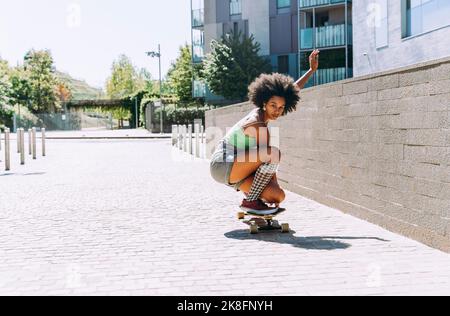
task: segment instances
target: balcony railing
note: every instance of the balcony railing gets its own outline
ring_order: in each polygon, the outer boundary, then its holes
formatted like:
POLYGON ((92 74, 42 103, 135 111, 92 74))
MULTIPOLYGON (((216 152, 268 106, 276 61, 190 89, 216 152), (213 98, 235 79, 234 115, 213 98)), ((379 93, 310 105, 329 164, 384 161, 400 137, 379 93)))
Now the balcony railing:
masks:
MULTIPOLYGON (((345 31, 345 24, 338 25, 327 26, 316 28, 315 37, 315 43, 313 43, 313 37, 314 33, 312 28, 302 29, 300 31, 300 48, 303 49, 322 48, 327 47, 342 46, 346 44, 345 31)), ((348 27, 348 44, 352 44, 352 27, 350 24, 348 27)))
MULTIPOLYGON (((311 87, 315 85, 320 85, 324 84, 338 81, 342 80, 347 79, 346 69, 345 67, 341 67, 339 68, 318 69, 316 73, 314 74, 314 78, 309 81, 305 86, 305 88, 311 87)), ((349 68, 349 77, 352 77, 353 69, 349 68)), ((301 76, 303 76, 306 72, 307 71, 301 71, 301 76)))
POLYGON ((319 6, 335 4, 341 3, 345 3, 346 1, 350 2, 352 1, 344 0, 300 0, 299 3, 299 7, 301 8, 305 8, 319 6))
POLYGON ((204 56, 205 41, 204 40, 204 31, 199 29, 193 29, 192 38, 193 55, 193 59, 194 63, 201 62, 204 56))
POLYGON ((204 26, 204 9, 199 9, 197 10, 193 10, 192 13, 192 27, 200 27, 204 26))
POLYGON ((193 47, 193 61, 194 63, 198 63, 202 61, 204 57, 204 48, 203 46, 195 45, 193 47))
POLYGON ((206 86, 204 82, 196 80, 194 80, 193 83, 193 97, 196 98, 201 98, 206 96, 206 86))
POLYGON ((239 15, 242 14, 242 7, 241 0, 233 0, 235 1, 230 1, 230 14, 231 16, 235 15, 239 15))
POLYGON ((337 81, 346 79, 346 69, 347 68, 344 67, 340 68, 320 69, 318 69, 316 74, 317 78, 317 84, 319 85, 337 81))
MULTIPOLYGON (((317 28, 316 37, 316 47, 321 47, 342 46, 346 44, 345 31, 345 23, 340 25, 334 25, 321 27, 317 28)), ((349 34, 351 34, 351 26, 349 26, 349 34)))
POLYGON ((301 29, 300 32, 300 48, 303 49, 312 49, 314 44, 313 41, 313 28, 307 28, 305 29, 301 29))

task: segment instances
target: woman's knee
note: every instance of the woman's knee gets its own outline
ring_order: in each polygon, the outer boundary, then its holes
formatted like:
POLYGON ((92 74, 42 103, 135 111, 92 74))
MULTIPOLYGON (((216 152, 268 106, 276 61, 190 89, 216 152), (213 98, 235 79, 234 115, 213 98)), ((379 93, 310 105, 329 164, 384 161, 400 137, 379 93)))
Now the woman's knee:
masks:
POLYGON ((281 160, 281 152, 279 148, 275 147, 267 147, 266 150, 266 155, 263 156, 267 159, 263 159, 263 162, 268 163, 279 163, 281 160))
POLYGON ((286 196, 284 191, 282 189, 278 189, 276 193, 274 199, 275 199, 275 203, 281 204, 279 203, 281 203, 285 200, 286 196))
POLYGON ((269 202, 271 203, 275 203, 279 204, 283 202, 285 200, 286 196, 284 191, 280 188, 268 187, 263 194, 264 199, 269 202))
POLYGON ((281 190, 281 196, 280 194, 281 198, 281 202, 280 203, 284 201, 286 198, 286 194, 284 190, 281 190))

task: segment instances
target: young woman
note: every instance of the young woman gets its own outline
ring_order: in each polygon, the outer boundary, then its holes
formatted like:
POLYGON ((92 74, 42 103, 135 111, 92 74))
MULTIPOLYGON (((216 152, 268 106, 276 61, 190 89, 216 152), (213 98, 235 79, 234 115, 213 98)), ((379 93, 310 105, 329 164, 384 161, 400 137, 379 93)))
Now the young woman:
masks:
POLYGON ((241 208, 247 211, 259 212, 262 214, 276 211, 285 198, 285 193, 278 183, 276 174, 282 157, 279 149, 270 145, 270 137, 268 129, 268 123, 295 110, 300 99, 299 93, 319 66, 319 51, 315 49, 309 57, 310 69, 306 74, 295 83, 290 77, 278 73, 270 74, 263 74, 249 86, 249 99, 257 107, 235 125, 219 143, 216 150, 211 159, 210 169, 212 177, 218 182, 243 192, 246 196, 242 203, 241 208), (276 205, 274 207, 267 204, 276 205))

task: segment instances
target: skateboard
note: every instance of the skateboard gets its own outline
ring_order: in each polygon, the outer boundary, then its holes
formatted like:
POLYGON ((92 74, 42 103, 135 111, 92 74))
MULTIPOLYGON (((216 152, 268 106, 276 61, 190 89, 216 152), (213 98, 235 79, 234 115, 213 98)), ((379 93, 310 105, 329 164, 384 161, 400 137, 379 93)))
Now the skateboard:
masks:
POLYGON ((280 225, 274 218, 287 210, 281 207, 278 211, 269 215, 257 215, 250 212, 239 212, 237 216, 239 220, 243 221, 246 224, 250 226, 250 234, 258 234, 259 232, 276 231, 280 231, 283 233, 289 233, 290 229, 289 224, 285 223, 280 225), (246 217, 252 217, 248 220, 246 220, 246 217))

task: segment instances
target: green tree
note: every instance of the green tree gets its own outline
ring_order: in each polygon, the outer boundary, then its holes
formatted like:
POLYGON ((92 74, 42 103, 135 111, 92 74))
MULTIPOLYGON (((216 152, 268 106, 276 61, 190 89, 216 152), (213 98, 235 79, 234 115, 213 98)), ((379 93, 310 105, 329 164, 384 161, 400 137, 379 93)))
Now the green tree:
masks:
MULTIPOLYGON (((162 94, 162 98, 170 98, 174 97, 177 98, 175 94, 175 92, 173 88, 167 80, 162 80, 162 90, 161 88, 162 94)), ((160 95, 160 84, 159 80, 154 80, 153 83, 153 89, 150 94, 151 95, 155 96, 156 99, 159 99, 160 95)))
POLYGON ((142 91, 150 92, 153 91, 154 85, 152 81, 152 77, 150 73, 146 69, 142 68, 139 72, 138 74, 137 87, 137 91, 134 92, 136 93, 142 91))
POLYGON ((4 107, 3 106, 10 101, 9 99, 11 92, 11 86, 9 78, 10 70, 7 62, 6 61, 0 60, 0 106, 4 107))
POLYGON ((70 101, 72 98, 72 93, 70 87, 65 83, 61 81, 59 81, 56 86, 55 88, 57 97, 60 104, 70 101))
POLYGON ((260 48, 260 44, 254 41, 253 35, 250 37, 242 36, 241 31, 237 34, 232 32, 223 36, 220 41, 213 41, 211 45, 211 53, 205 58, 202 72, 202 76, 213 93, 220 95, 230 100, 238 100, 243 101, 247 98, 249 84, 262 73, 272 73, 272 68, 268 60, 258 55, 260 48))
POLYGON ((7 125, 11 127, 12 123, 13 110, 5 105, 12 103, 10 96, 11 94, 11 84, 9 78, 11 69, 9 67, 7 62, 0 59, 0 130, 4 130, 7 125))
POLYGON ((118 60, 114 61, 112 68, 112 73, 108 80, 106 89, 108 97, 115 99, 121 99, 125 98, 134 94, 142 88, 147 86, 146 80, 147 80, 148 73, 143 72, 139 73, 133 65, 130 59, 126 55, 121 55, 118 60))
POLYGON ((40 112, 54 112, 59 109, 57 102, 57 97, 55 91, 55 87, 57 83, 53 61, 51 54, 48 50, 43 50, 39 51, 31 50, 25 55, 24 62, 24 70, 28 73, 28 77, 31 88, 31 94, 30 96, 31 106, 30 110, 35 113, 40 112))
POLYGON ((31 83, 29 77, 29 73, 25 71, 23 67, 18 66, 12 69, 10 74, 11 90, 11 96, 13 103, 18 104, 29 107, 31 101, 32 95, 32 90, 31 83))
POLYGON ((177 96, 180 101, 185 102, 192 102, 192 81, 194 70, 192 64, 191 46, 187 45, 184 46, 180 47, 179 55, 175 63, 172 63, 171 67, 168 72, 168 82, 171 87, 173 91, 177 96))

